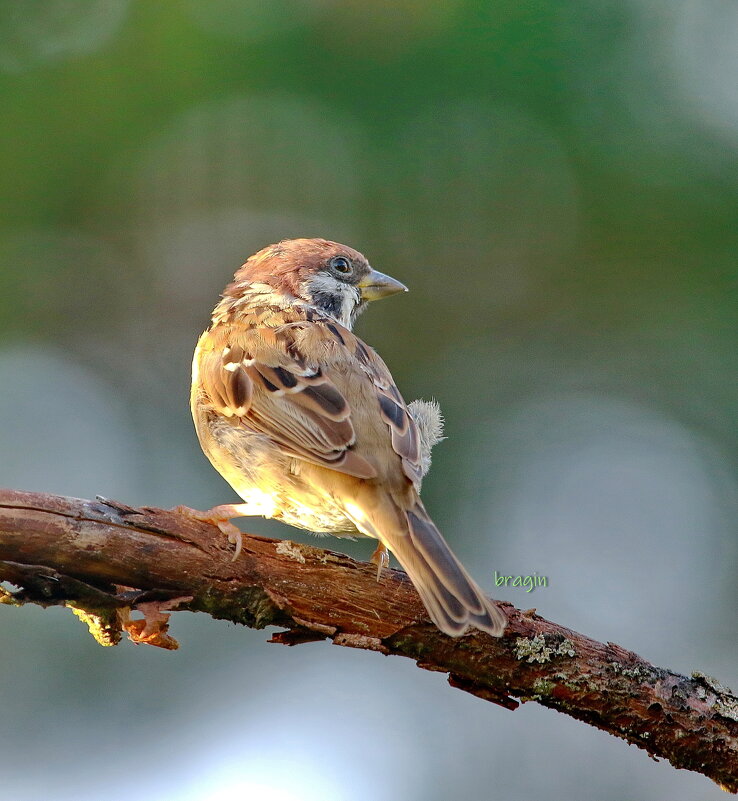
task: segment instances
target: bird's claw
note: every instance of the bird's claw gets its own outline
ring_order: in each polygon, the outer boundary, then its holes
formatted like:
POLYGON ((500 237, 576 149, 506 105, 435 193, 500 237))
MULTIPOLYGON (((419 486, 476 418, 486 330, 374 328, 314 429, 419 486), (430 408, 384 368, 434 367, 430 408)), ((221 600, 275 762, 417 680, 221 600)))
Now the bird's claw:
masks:
POLYGON ((389 566, 389 553, 385 545, 380 542, 371 557, 369 561, 377 566, 377 574, 376 578, 378 582, 381 578, 382 570, 389 566))
POLYGON ((242 551, 243 539, 241 530, 232 522, 228 513, 231 509, 229 505, 217 506, 205 511, 196 510, 181 504, 171 510, 185 517, 217 526, 222 533, 227 537, 229 543, 236 547, 231 561, 235 561, 242 551))

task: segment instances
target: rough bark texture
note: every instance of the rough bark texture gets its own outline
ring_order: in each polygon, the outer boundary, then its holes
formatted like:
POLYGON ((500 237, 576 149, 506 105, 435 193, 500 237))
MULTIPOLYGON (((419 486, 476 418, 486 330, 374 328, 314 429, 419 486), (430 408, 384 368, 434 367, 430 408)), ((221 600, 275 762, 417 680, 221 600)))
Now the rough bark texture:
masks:
MULTIPOLYGON (((378 583, 375 566, 357 562, 344 555, 304 545, 244 534, 242 555, 232 562, 232 547, 215 527, 161 509, 137 509, 106 500, 90 501, 0 489, 0 579, 21 588, 18 592, 0 591, 4 603, 66 604, 90 624, 94 634, 105 645, 118 641, 122 627, 145 639, 149 621, 166 621, 165 611, 174 607, 198 611, 257 628, 272 625, 284 628, 271 639, 288 645, 327 638, 336 644, 410 657, 422 668, 448 673, 451 685, 513 710, 520 701, 533 700, 623 738, 675 766, 705 774, 733 793, 738 791, 738 698, 714 680, 696 673, 690 678, 653 666, 634 653, 612 643, 602 644, 526 611, 502 604, 511 621, 503 638, 496 639, 475 630, 456 640, 445 636, 431 624, 406 574, 387 569, 378 583), (132 627, 126 615, 131 608, 144 612, 148 621, 132 627)), ((165 633, 152 636, 155 644, 167 646, 165 633)))

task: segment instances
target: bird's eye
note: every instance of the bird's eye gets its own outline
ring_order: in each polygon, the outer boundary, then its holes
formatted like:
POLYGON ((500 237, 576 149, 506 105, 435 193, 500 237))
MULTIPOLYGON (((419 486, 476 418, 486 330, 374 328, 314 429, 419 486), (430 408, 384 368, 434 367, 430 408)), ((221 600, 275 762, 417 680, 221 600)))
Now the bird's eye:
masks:
POLYGON ((344 274, 350 273, 352 269, 352 266, 350 262, 346 257, 341 256, 337 256, 332 258, 330 262, 330 266, 337 271, 344 274))

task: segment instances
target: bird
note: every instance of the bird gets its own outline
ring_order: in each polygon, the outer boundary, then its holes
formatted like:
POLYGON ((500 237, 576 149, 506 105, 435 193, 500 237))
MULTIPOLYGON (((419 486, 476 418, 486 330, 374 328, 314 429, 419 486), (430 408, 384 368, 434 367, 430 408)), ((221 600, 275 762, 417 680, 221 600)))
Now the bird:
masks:
POLYGON ((324 239, 285 239, 256 252, 238 269, 214 309, 211 324, 197 342, 192 365, 191 410, 199 443, 210 462, 243 500, 241 504, 223 504, 202 512, 184 507, 178 509, 219 526, 240 549, 240 531, 230 520, 241 516, 260 515, 317 533, 377 539, 378 544, 372 558, 380 575, 391 551, 411 579, 433 623, 448 636, 459 637, 472 626, 496 637, 503 635, 508 617, 488 599, 450 549, 420 500, 421 482, 430 465, 431 449, 441 438, 443 422, 437 403, 417 400, 407 405, 380 355, 353 333, 354 322, 370 302, 408 290, 401 282, 371 267, 365 256, 349 246, 324 239))

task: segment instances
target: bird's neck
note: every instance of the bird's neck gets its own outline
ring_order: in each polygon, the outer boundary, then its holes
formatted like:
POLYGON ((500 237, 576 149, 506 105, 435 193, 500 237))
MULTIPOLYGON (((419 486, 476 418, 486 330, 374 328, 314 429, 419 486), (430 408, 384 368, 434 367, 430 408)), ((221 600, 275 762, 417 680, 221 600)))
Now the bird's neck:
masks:
POLYGON ((264 284, 251 284, 240 293, 226 293, 213 311, 212 320, 213 324, 231 324, 239 322, 257 326, 276 327, 290 323, 303 321, 314 322, 336 322, 351 330, 357 316, 363 309, 363 304, 350 308, 345 307, 334 299, 318 296, 311 302, 293 296, 275 292, 274 288, 264 284))

